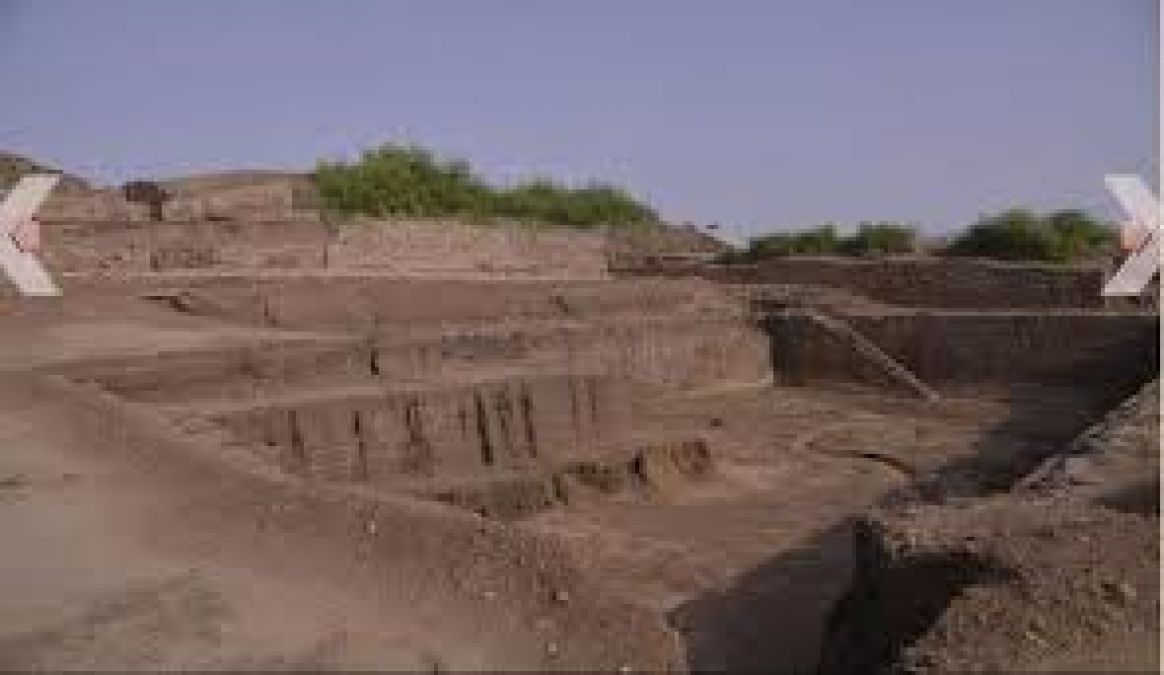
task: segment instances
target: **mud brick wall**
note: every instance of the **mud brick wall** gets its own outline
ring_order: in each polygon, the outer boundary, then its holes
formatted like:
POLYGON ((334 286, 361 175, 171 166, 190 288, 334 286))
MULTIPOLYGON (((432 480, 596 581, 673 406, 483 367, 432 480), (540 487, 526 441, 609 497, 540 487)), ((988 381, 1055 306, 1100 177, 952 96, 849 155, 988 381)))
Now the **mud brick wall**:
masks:
POLYGON ((1141 382, 1158 368, 1159 321, 1157 315, 1128 313, 1054 312, 1013 312, 985 313, 951 312, 903 312, 849 317, 856 328, 927 383, 1032 382, 1071 385, 1121 385, 1141 382))
POLYGON ((564 230, 539 230, 518 226, 480 227, 445 221, 394 221, 386 223, 355 223, 339 225, 329 244, 328 258, 330 266, 345 268, 385 268, 404 273, 476 272, 578 278, 607 278, 606 239, 599 233, 564 230))
POLYGON ((368 347, 362 340, 352 339, 294 341, 283 339, 238 345, 218 345, 208 348, 183 351, 165 351, 146 359, 135 357, 118 357, 48 366, 45 371, 61 374, 73 380, 99 383, 105 390, 130 400, 163 404, 188 402, 194 399, 215 399, 258 396, 268 390, 310 383, 314 386, 338 382, 353 383, 371 376, 368 347))
MULTIPOLYGON (((679 281, 642 280, 613 282, 587 281, 410 278, 326 275, 278 275, 261 278, 196 275, 123 280, 143 293, 178 287, 193 314, 216 316, 233 321, 300 329, 338 329, 365 333, 384 325, 511 320, 578 319, 617 315, 637 317, 669 316, 735 317, 744 313, 742 301, 725 293, 721 286, 701 280, 679 281)), ((78 289, 93 285, 80 279, 73 283, 78 289)), ((107 279, 103 287, 119 280, 107 279)))
POLYGON ((611 267, 615 269, 626 269, 631 274, 638 269, 650 268, 667 269, 678 263, 696 264, 712 260, 718 254, 731 249, 730 245, 690 225, 670 225, 666 227, 644 225, 632 227, 610 227, 607 233, 608 251, 611 267))
POLYGON ((771 360, 774 380, 780 385, 803 386, 822 381, 829 382, 858 383, 876 388, 912 395, 917 394, 907 390, 866 354, 861 353, 843 333, 833 330, 806 312, 793 311, 776 313, 769 317, 766 324, 770 336, 771 360))
POLYGON ((522 329, 486 334, 451 334, 429 341, 398 344, 382 339, 375 347, 377 370, 398 377, 419 377, 454 376, 469 365, 477 368, 530 363, 564 368, 578 372, 592 372, 615 378, 681 389, 691 389, 726 382, 755 382, 766 378, 770 373, 767 339, 761 331, 731 321, 675 322, 662 324, 646 323, 566 329, 522 329))
POLYGON ((738 320, 686 320, 659 324, 639 323, 574 334, 568 346, 570 359, 579 366, 592 367, 611 376, 678 389, 692 389, 730 382, 755 382, 769 378, 772 372, 768 339, 759 328, 738 320))
POLYGON ((893 258, 871 260, 825 257, 788 257, 770 259, 753 265, 705 266, 699 274, 709 278, 734 283, 802 284, 838 287, 891 305, 934 308, 1100 308, 1104 306, 1101 290, 1105 273, 1100 267, 1073 267, 1043 264, 1023 264, 961 259, 893 258))
MULTIPOLYGON (((1137 385, 1157 370, 1159 325, 1156 315, 1076 312, 1011 312, 985 313, 962 311, 903 311, 890 313, 850 315, 846 318, 853 327, 924 382, 933 385, 1036 383, 1048 385, 1097 386, 1117 392, 1137 385)), ((773 364, 779 379, 804 381, 808 379, 840 380, 876 384, 877 380, 845 347, 827 339, 814 339, 795 318, 773 318, 768 321, 773 340, 773 364)))
MULTIPOLYGON (((297 217, 309 212, 299 207, 302 199, 296 199, 296 186, 285 180, 261 184, 218 187, 207 190, 171 190, 171 198, 162 206, 165 220, 184 221, 207 219, 242 219, 279 220, 297 217)), ((111 188, 77 190, 57 189, 52 193, 39 213, 44 220, 83 220, 121 222, 139 222, 149 220, 149 210, 146 205, 127 201, 119 189, 111 188)))
POLYGON ((120 191, 111 189, 74 191, 57 188, 50 196, 38 212, 40 218, 46 220, 75 220, 139 222, 148 220, 149 214, 147 205, 129 202, 121 195, 120 191))
POLYGON ((165 271, 187 269, 322 269, 361 270, 412 276, 467 275, 607 279, 604 236, 600 233, 557 230, 536 231, 519 227, 480 227, 440 221, 373 223, 358 223, 330 226, 313 218, 287 218, 276 220, 201 220, 152 222, 140 221, 46 218, 44 257, 58 271, 79 272, 119 268, 126 271, 165 271))
POLYGON ((43 219, 41 257, 54 272, 96 271, 117 268, 133 271, 148 270, 152 245, 147 222, 126 222, 105 219, 99 220, 53 220, 43 219))
POLYGON ((165 271, 180 269, 239 269, 321 267, 325 261, 328 233, 320 222, 309 220, 266 221, 246 223, 227 221, 157 222, 83 221, 46 221, 43 256, 53 270, 67 272, 83 272, 115 269, 127 272, 165 271))
POLYGON ((699 280, 662 282, 655 280, 605 282, 499 281, 375 278, 280 278, 240 283, 236 278, 191 278, 171 292, 160 285, 174 280, 155 279, 159 287, 138 291, 147 295, 173 293, 172 301, 188 313, 281 328, 348 332, 374 339, 379 371, 403 377, 436 376, 464 361, 480 366, 532 358, 613 376, 689 389, 727 381, 757 381, 770 376, 767 336, 745 316, 742 302, 724 292, 723 286, 699 280))
MULTIPOLYGON (((105 292, 149 298, 179 312, 257 326, 348 334, 350 342, 302 347, 301 353, 285 345, 258 359, 241 352, 229 370, 253 374, 237 385, 245 390, 250 379, 266 379, 269 359, 281 363, 305 359, 313 372, 335 359, 353 358, 369 376, 374 368, 383 378, 426 378, 454 376, 468 368, 501 367, 518 364, 549 365, 682 389, 710 386, 725 382, 757 382, 770 376, 768 337, 748 316, 743 301, 725 292, 724 286, 700 280, 680 281, 643 280, 594 282, 445 280, 380 277, 284 276, 263 279, 196 275, 66 279, 66 294, 98 286, 105 292)), ((184 358, 192 377, 199 378, 200 356, 192 355, 184 358)), ((123 384, 126 391, 150 384, 123 384)))
POLYGON ((328 480, 381 482, 411 477, 467 477, 489 472, 544 466, 594 453, 629 429, 627 389, 618 382, 588 375, 562 375, 459 384, 341 398, 330 398, 228 411, 213 416, 243 442, 253 444, 278 465, 328 480))
POLYGON ((177 191, 164 206, 163 215, 168 220, 185 221, 212 218, 228 218, 233 219, 258 218, 269 220, 292 218, 297 214, 294 185, 286 181, 276 181, 266 184, 240 185, 197 191, 177 191))

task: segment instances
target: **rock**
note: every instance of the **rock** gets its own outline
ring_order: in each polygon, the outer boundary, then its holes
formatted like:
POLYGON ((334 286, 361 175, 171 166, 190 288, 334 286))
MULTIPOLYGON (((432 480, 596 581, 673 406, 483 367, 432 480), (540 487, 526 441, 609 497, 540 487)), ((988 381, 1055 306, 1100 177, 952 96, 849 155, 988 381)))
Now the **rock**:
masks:
POLYGON ((1069 456, 1064 458, 1063 463, 1063 474, 1070 483, 1074 485, 1088 485, 1096 482, 1097 478, 1093 470, 1093 463, 1090 458, 1082 456, 1069 456))
POLYGON ((1127 604, 1133 601, 1137 596, 1135 588, 1130 584, 1126 582, 1104 582, 1102 585, 1105 593, 1109 598, 1121 604, 1127 604))
POLYGON ((1049 646, 1046 640, 1034 630, 1027 630, 1024 634, 1025 639, 1029 642, 1033 643, 1041 647, 1049 646))

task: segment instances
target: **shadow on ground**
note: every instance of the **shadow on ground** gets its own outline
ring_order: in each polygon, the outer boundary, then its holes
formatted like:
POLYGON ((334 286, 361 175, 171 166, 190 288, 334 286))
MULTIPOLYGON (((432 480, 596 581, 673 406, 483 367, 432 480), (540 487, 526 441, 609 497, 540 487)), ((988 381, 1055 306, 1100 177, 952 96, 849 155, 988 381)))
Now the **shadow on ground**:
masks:
POLYGON ((852 523, 846 520, 811 538, 793 550, 773 558, 743 575, 730 588, 706 593, 674 610, 670 616, 671 625, 684 637, 688 664, 694 671, 734 671, 749 670, 780 673, 810 673, 815 670, 823 631, 833 606, 848 589, 852 572, 852 523))

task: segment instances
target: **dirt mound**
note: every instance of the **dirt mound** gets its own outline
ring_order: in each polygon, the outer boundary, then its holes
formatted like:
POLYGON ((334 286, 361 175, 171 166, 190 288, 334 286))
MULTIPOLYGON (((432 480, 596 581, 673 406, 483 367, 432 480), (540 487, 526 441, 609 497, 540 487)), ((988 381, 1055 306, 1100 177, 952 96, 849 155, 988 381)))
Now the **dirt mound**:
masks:
POLYGON ((835 608, 821 662, 821 673, 909 672, 935 673, 1017 671, 1096 672, 1155 669, 1159 662, 1159 484, 1159 383, 1154 380, 1076 438, 1063 454, 1052 456, 1009 493, 987 498, 962 498, 935 505, 906 500, 861 519, 856 532, 856 578, 849 594, 835 608))
POLYGON ((920 506, 905 513, 879 514, 862 521, 857 538, 858 569, 854 589, 836 611, 829 641, 822 655, 821 673, 911 672, 916 673, 994 672, 1006 671, 1087 672, 1128 669, 1150 671, 1158 664, 1158 523, 1152 518, 1060 502, 1028 501, 1007 496, 952 506, 920 506))
POLYGON ((1160 401, 1159 380, 1154 380, 1080 435, 1065 452, 1050 459, 1024 481, 1024 487, 1035 490, 1064 492, 1078 498, 1091 499, 1116 509, 1159 515, 1159 421, 1160 401))

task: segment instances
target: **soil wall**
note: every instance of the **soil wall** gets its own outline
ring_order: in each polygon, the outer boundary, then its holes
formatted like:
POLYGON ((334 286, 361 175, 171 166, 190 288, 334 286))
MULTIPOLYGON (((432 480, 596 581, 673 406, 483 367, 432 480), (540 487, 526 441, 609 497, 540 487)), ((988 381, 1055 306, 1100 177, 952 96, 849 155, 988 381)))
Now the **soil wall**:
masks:
POLYGON ((1096 265, 1090 267, 943 258, 888 258, 871 260, 829 257, 788 257, 770 259, 754 265, 701 266, 698 272, 700 276, 733 283, 802 284, 842 288, 884 303, 908 307, 982 309, 993 308, 1098 308, 1105 306, 1101 292, 1105 271, 1096 265))
POLYGON ((440 221, 412 221, 355 223, 331 226, 308 216, 270 220, 204 220, 147 222, 143 221, 47 219, 44 256, 52 268, 63 273, 113 269, 129 272, 181 270, 318 269, 374 270, 391 273, 432 276, 461 274, 606 279, 606 241, 603 234, 556 229, 540 230, 511 226, 483 227, 440 221))
MULTIPOLYGON (((1138 383, 1158 364, 1158 320, 1155 315, 1058 311, 985 313, 949 311, 900 311, 852 315, 846 318, 855 329, 927 384, 940 385, 1031 383, 1083 386, 1098 385, 1124 386, 1138 383)), ((791 381, 832 380, 874 383, 879 381, 845 343, 834 340, 812 339, 811 326, 794 316, 773 316, 768 322, 773 341, 772 360, 778 375, 791 381)))
POLYGON ((403 478, 478 477, 516 469, 532 469, 573 458, 588 456, 626 432, 629 426, 627 390, 617 382, 595 377, 565 375, 470 383, 450 383, 400 390, 366 389, 347 395, 269 403, 258 402, 236 405, 209 415, 232 432, 235 439, 268 450, 268 460, 292 472, 310 474, 325 480, 375 482, 403 478))
POLYGON ((1157 370, 1159 317, 1150 314, 1049 311, 993 313, 961 312, 902 312, 851 317, 855 327, 926 382, 941 384, 1029 382, 1050 385, 1075 385, 1141 383, 1146 375, 1157 370))

